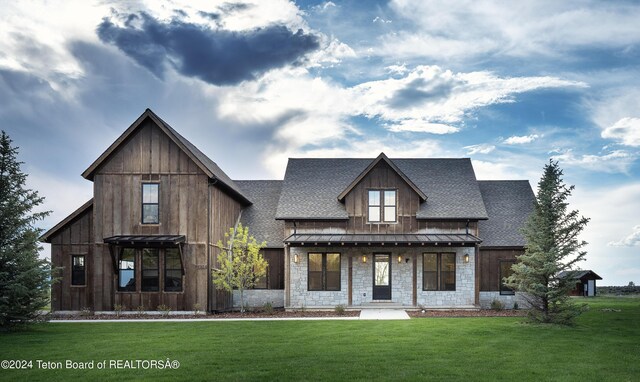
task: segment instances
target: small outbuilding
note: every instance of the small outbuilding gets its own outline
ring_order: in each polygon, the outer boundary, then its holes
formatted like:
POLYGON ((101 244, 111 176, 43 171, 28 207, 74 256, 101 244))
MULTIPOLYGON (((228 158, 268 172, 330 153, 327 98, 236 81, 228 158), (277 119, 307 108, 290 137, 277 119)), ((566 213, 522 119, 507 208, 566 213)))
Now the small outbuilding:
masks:
POLYGON ((570 291, 570 296, 577 296, 592 297, 596 296, 596 280, 602 280, 601 277, 591 270, 576 270, 574 271, 564 271, 559 274, 559 278, 569 278, 575 280, 576 284, 575 288, 570 291))

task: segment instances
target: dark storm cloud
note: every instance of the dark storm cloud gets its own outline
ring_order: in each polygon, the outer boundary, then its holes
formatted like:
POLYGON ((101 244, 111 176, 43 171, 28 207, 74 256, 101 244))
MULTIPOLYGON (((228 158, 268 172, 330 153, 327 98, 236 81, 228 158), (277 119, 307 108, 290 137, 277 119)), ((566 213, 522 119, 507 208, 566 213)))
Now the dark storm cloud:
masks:
POLYGON ((388 102, 388 106, 399 109, 408 108, 426 101, 433 101, 448 97, 458 82, 451 79, 446 79, 436 78, 428 81, 422 78, 417 78, 409 83, 403 88, 396 91, 388 102))
POLYGON ((276 25, 249 31, 235 32, 223 30, 213 30, 204 26, 173 20, 167 23, 162 23, 145 13, 127 16, 124 27, 117 26, 108 19, 104 19, 97 29, 97 34, 102 41, 113 44, 141 65, 162 79, 167 63, 175 67, 177 71, 184 75, 198 78, 215 85, 232 85, 247 80, 251 80, 272 69, 299 62, 301 57, 319 47, 318 36, 304 33, 301 29, 294 33, 286 27, 276 25), (134 27, 135 23, 140 24, 138 28, 134 27))

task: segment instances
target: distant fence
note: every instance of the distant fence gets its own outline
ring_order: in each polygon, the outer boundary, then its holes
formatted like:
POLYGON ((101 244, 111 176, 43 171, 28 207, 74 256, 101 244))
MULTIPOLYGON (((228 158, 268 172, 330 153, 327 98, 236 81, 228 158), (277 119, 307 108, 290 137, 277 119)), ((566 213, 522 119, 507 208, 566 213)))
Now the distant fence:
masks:
POLYGON ((629 295, 640 294, 640 286, 597 286, 597 295, 629 295))

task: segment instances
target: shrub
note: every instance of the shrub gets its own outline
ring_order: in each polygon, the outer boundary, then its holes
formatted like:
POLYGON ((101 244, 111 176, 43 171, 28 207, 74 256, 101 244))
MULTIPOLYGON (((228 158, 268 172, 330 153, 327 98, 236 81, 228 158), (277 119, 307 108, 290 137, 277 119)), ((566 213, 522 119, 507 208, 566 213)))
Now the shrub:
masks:
POLYGON ((168 306, 163 304, 159 305, 158 304, 157 310, 163 313, 161 315, 165 317, 168 316, 171 310, 172 309, 168 306))
POLYGON ((136 311, 140 314, 144 314, 146 310, 145 306, 143 305, 139 305, 136 309, 136 311))
POLYGON ((87 307, 83 307, 82 309, 81 307, 80 315, 84 317, 93 315, 91 308, 87 307))
POLYGON ((193 306, 194 314, 197 315, 202 311, 202 305, 199 303, 195 303, 193 306))
POLYGON ((341 316, 345 315, 345 310, 346 312, 345 306, 340 304, 341 305, 336 305, 334 309, 337 315, 341 316))
POLYGON ((518 310, 519 308, 518 302, 516 302, 518 301, 514 302, 513 308, 514 310, 518 310))
POLYGON ((263 306, 263 311, 266 313, 270 315, 272 315, 274 314, 274 310, 273 305, 271 302, 266 302, 263 306))
POLYGON ((500 311, 504 309, 505 308, 505 304, 502 301, 495 299, 491 302, 491 309, 493 310, 500 311))
POLYGON ((114 306, 114 310, 116 314, 117 318, 118 317, 120 316, 122 311, 124 310, 124 306, 120 304, 115 304, 114 306))

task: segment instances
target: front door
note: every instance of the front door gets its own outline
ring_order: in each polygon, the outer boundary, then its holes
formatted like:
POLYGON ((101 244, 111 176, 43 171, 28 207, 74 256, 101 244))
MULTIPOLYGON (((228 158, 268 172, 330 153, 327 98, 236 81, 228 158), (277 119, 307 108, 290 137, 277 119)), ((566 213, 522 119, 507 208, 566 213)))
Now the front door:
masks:
POLYGON ((373 281, 373 300, 391 300, 391 254, 374 254, 373 281))

